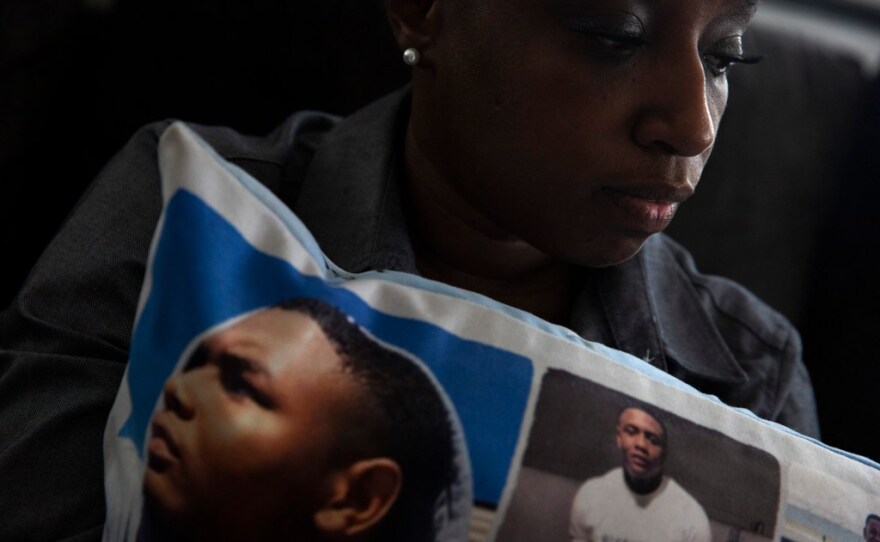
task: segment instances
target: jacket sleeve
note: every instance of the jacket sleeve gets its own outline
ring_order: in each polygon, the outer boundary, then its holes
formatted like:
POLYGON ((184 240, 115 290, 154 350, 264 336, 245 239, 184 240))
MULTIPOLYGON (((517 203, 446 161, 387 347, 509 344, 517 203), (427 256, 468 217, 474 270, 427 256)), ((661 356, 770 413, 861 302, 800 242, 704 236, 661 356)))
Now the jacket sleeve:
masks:
POLYGON ((137 132, 99 175, 41 257, 17 297, 0 316, 0 509, 0 540, 100 540, 104 515, 102 443, 103 430, 127 361, 129 340, 151 240, 162 207, 156 150, 159 136, 168 122, 151 125, 137 132))

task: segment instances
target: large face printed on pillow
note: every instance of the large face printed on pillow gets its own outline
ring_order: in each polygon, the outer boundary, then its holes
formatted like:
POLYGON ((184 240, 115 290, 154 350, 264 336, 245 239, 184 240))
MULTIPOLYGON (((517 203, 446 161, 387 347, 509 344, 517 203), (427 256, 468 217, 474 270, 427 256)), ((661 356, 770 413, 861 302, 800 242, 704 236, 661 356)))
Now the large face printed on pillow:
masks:
POLYGON ((596 266, 615 264, 633 255, 649 237, 667 227, 679 204, 692 195, 711 151, 728 95, 727 66, 744 60, 741 38, 755 5, 744 0, 677 1, 561 0, 487 0, 438 3, 435 29, 414 74, 414 127, 417 143, 439 173, 463 199, 498 226, 544 252, 567 262, 596 266))
POLYGON ((232 540, 242 535, 257 539, 261 528, 269 532, 284 524, 307 533, 319 502, 327 496, 326 480, 340 442, 341 420, 362 392, 342 367, 340 357, 317 323, 302 313, 270 308, 248 317, 204 340, 182 370, 169 378, 164 391, 164 408, 154 415, 148 447, 148 466, 143 485, 148 504, 162 521, 205 537, 208 525, 232 540))

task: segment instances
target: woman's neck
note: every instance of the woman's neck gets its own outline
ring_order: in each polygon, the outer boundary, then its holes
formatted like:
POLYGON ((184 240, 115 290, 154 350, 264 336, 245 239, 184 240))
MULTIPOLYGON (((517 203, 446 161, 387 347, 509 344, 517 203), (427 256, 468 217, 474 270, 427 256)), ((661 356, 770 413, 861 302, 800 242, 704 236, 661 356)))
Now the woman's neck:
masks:
POLYGON ((423 276, 486 295, 494 299, 527 311, 553 322, 567 324, 578 279, 577 269, 544 253, 500 227, 468 202, 434 166, 417 142, 412 130, 408 128, 405 147, 405 158, 407 175, 406 194, 411 211, 409 216, 417 267, 423 276))

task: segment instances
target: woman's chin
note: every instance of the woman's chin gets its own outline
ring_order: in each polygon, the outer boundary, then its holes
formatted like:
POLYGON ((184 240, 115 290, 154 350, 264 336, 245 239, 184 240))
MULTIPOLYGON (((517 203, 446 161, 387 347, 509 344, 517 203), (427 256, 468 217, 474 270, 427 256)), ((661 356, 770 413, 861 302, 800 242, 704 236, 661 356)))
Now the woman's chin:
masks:
POLYGON ((651 235, 626 235, 624 236, 611 236, 600 239, 595 239, 581 247, 576 243, 570 244, 557 251, 547 251, 557 258, 568 263, 589 268, 605 268, 620 264, 632 258, 637 254, 651 235))

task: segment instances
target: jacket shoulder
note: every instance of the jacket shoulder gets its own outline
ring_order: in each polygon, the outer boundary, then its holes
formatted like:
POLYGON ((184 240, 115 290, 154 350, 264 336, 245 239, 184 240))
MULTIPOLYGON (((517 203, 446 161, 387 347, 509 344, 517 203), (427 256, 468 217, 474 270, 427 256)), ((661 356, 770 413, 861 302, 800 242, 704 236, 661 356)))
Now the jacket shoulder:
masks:
MULTIPOLYGON (((327 135, 339 123, 339 118, 331 114, 312 111, 301 111, 291 115, 269 133, 264 135, 249 135, 228 127, 186 123, 223 157, 231 161, 263 161, 282 165, 289 161, 289 155, 291 151, 314 153, 327 135)), ((167 125, 170 121, 165 121, 159 125, 167 125)))
POLYGON ((810 436, 817 436, 819 432, 815 402, 809 375, 803 363, 800 336, 792 324, 783 316, 745 288, 731 280, 699 272, 690 254, 681 245, 661 234, 646 245, 645 259, 652 268, 654 290, 659 283, 668 290, 653 292, 655 302, 663 307, 658 316, 668 319, 659 326, 666 330, 665 336, 681 339, 682 335, 691 335, 697 328, 715 339, 706 343, 719 345, 709 360, 706 353, 677 345, 678 366, 687 369, 699 368, 718 362, 715 356, 728 357, 739 367, 739 377, 728 381, 706 381, 699 373, 688 370, 675 372, 677 376, 706 392, 719 396, 727 404, 745 407, 762 417, 779 422, 810 436), (670 289, 683 299, 668 300, 670 289), (688 360, 686 356, 702 360, 698 363, 688 360))
MULTIPOLYGON (((290 116, 269 133, 262 135, 245 134, 233 128, 184 122, 224 159, 240 167, 264 185, 289 206, 295 201, 309 165, 317 149, 340 121, 338 117, 330 114, 312 111, 301 111, 290 116)), ((166 119, 145 125, 135 132, 117 158, 129 164, 144 163, 138 170, 154 170, 158 143, 165 130, 179 119, 166 119)))
POLYGON ((780 313, 768 305, 745 287, 734 281, 724 277, 703 273, 699 271, 691 254, 681 245, 669 237, 662 234, 654 245, 654 249, 664 251, 676 265, 668 272, 675 272, 680 279, 687 281, 694 289, 702 306, 724 336, 737 332, 750 335, 768 347, 778 351, 784 350, 795 331, 794 326, 780 313))

